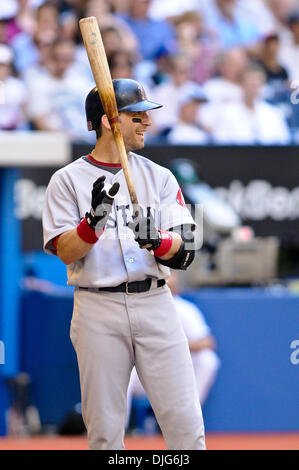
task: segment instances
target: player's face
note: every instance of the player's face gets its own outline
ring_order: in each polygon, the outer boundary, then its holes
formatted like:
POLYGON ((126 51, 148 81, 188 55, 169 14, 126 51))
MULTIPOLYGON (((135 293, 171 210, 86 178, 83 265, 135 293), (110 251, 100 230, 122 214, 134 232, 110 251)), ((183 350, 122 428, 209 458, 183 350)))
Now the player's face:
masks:
POLYGON ((144 147, 144 135, 148 128, 152 123, 148 112, 145 111, 141 112, 120 112, 121 128, 122 132, 125 146, 127 151, 131 151, 140 149, 144 147))

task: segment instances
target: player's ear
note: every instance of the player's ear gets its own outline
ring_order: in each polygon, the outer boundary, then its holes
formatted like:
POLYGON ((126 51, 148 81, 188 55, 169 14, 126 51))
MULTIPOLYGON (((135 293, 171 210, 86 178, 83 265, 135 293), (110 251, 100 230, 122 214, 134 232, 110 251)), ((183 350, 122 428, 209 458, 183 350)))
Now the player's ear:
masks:
POLYGON ((106 114, 104 114, 101 119, 101 122, 104 128, 108 130, 111 130, 110 124, 106 114))

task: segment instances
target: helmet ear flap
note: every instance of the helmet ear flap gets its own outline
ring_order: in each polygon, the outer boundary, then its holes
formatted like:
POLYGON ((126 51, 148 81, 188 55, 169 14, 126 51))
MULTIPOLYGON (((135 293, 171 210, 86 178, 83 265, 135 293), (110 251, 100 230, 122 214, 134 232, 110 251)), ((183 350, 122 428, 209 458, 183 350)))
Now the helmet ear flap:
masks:
POLYGON ((96 130, 100 127, 101 123, 101 118, 104 113, 104 111, 98 92, 97 88, 95 86, 89 93, 86 98, 85 104, 85 108, 87 123, 87 127, 89 131, 96 130))

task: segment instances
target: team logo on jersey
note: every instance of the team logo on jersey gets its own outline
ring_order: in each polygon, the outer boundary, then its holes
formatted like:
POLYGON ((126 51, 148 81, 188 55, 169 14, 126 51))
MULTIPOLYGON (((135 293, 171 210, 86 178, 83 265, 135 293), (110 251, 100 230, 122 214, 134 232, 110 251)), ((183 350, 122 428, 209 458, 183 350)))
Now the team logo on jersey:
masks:
POLYGON ((183 197, 181 189, 179 189, 176 197, 176 202, 183 207, 185 207, 185 204, 184 197, 183 197))

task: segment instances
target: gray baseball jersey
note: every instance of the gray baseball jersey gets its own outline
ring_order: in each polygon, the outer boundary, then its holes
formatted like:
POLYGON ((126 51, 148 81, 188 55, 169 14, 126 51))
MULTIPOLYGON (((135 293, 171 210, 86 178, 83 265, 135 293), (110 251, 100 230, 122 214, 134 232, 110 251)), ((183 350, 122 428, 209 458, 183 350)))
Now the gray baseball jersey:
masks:
MULTIPOLYGON (((100 175, 105 175, 107 183, 112 184, 116 182, 120 182, 120 189, 115 198, 111 213, 104 232, 99 241, 84 258, 73 263, 67 267, 68 284, 73 286, 94 287, 115 286, 127 281, 136 281, 148 278, 160 279, 169 277, 169 269, 156 262, 155 257, 147 250, 140 249, 134 238, 133 231, 126 226, 132 219, 132 207, 123 171, 119 165, 105 165, 99 164, 89 156, 83 156, 55 173, 52 177, 47 189, 43 214, 44 246, 45 251, 49 253, 55 253, 52 242, 54 238, 64 232, 75 228, 86 212, 90 210, 91 202, 91 190, 94 182, 100 175)), ((193 219, 184 203, 179 186, 175 178, 169 170, 143 157, 131 152, 129 160, 131 172, 139 202, 145 216, 151 211, 154 218, 156 227, 165 230, 183 224, 194 224, 193 219)))

